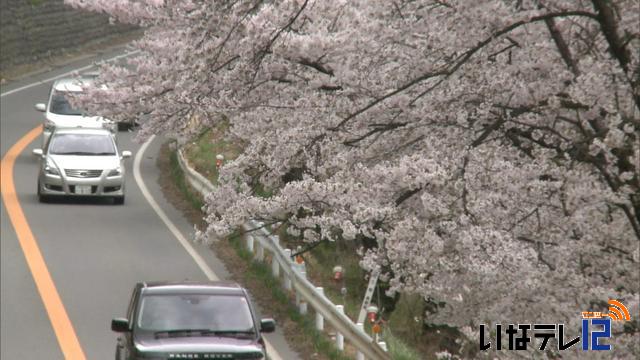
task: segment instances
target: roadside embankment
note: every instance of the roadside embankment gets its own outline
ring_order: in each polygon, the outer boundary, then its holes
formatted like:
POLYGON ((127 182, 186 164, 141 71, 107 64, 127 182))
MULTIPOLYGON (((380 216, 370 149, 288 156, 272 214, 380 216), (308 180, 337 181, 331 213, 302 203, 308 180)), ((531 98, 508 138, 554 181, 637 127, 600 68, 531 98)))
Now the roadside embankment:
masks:
POLYGON ((130 25, 111 23, 108 15, 80 11, 64 4, 64 0, 0 0, 0 79, 11 80, 23 74, 47 68, 75 57, 118 43, 122 43, 137 36, 140 30, 130 25))

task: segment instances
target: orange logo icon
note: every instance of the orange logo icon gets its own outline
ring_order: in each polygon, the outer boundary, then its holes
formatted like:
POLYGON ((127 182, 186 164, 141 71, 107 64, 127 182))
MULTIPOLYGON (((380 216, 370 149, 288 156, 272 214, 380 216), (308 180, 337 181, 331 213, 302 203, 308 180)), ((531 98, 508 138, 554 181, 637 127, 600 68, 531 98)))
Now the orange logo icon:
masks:
POLYGON ((624 320, 629 321, 631 318, 628 310, 626 306, 620 302, 616 300, 609 300, 608 302, 610 306, 608 314, 603 314, 603 316, 609 316, 612 320, 617 321, 624 320))
POLYGON ((582 312, 582 317, 585 319, 596 319, 608 317, 614 321, 628 321, 631 319, 630 314, 626 306, 617 300, 609 300, 608 303, 610 305, 609 309, 609 313, 588 311, 582 312))

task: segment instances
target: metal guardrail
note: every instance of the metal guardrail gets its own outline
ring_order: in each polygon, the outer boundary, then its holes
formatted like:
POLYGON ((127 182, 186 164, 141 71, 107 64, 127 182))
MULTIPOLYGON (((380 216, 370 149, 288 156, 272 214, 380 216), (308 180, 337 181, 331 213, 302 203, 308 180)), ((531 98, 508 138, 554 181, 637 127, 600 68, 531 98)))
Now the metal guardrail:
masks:
MULTIPOLYGON (((342 305, 334 305, 323 293, 322 288, 318 288, 306 279, 306 275, 303 268, 290 258, 291 251, 280 246, 278 238, 267 231, 260 222, 250 221, 243 226, 245 230, 260 228, 260 233, 247 236, 248 247, 253 251, 254 240, 258 242, 256 249, 256 256, 261 262, 264 258, 264 250, 269 251, 272 255, 272 265, 273 275, 282 279, 287 290, 294 290, 299 308, 301 313, 307 313, 307 303, 314 309, 317 317, 322 317, 315 322, 321 329, 325 319, 331 324, 338 334, 336 344, 342 350, 343 345, 342 341, 346 340, 357 349, 357 359, 388 360, 392 359, 386 351, 386 343, 377 344, 363 329, 362 324, 354 324, 352 320, 344 314, 342 305), (284 274, 280 278, 280 269, 284 274)), ((214 190, 214 185, 188 165, 183 156, 182 151, 178 150, 178 161, 188 181, 203 197, 214 190)))

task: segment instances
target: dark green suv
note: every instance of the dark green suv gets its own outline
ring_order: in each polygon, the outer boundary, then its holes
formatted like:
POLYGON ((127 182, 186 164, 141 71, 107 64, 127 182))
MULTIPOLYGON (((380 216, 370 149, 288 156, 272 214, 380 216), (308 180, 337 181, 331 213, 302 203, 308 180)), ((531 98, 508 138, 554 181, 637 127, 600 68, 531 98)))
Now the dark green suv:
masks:
POLYGON ((154 283, 139 283, 135 286, 127 313, 127 317, 112 319, 111 330, 122 334, 118 337, 116 351, 116 360, 150 359, 267 359, 266 349, 261 333, 272 332, 275 328, 274 319, 264 319, 257 321, 254 308, 245 289, 233 282, 156 282, 154 283))

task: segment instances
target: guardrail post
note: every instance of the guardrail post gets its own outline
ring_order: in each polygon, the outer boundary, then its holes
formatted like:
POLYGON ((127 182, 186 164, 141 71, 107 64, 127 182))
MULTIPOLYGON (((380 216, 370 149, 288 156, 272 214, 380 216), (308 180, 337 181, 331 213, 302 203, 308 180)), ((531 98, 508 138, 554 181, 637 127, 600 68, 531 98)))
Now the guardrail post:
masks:
MULTIPOLYGON (((337 350, 343 351, 344 349, 344 337, 342 333, 337 332, 336 337, 336 347, 339 349, 337 350)), ((339 313, 344 314, 344 306, 342 305, 336 305, 336 309, 338 312, 339 313)))
POLYGON ((381 341, 377 343, 379 344, 378 345, 386 352, 388 351, 386 343, 387 342, 381 341))
POLYGON ((299 313, 302 315, 306 315, 308 311, 308 307, 306 302, 302 300, 301 299, 299 309, 299 313))
POLYGON ((279 277, 280 269, 279 264, 276 258, 275 253, 273 257, 272 255, 272 274, 274 278, 278 278, 279 277))
MULTIPOLYGON (((315 322, 316 330, 321 331, 325 330, 324 329, 324 318, 320 312, 316 308, 315 315, 315 322)), ((323 287, 316 287, 317 293, 318 291, 319 296, 324 297, 324 291, 323 287)))
POLYGON ((294 262, 294 269, 300 273, 305 272, 306 272, 306 268, 304 264, 299 264, 301 263, 294 262))
MULTIPOLYGON (((364 354, 360 351, 358 350, 356 354, 356 360, 365 360, 364 354)), ((363 323, 357 323, 356 326, 360 331, 364 333, 365 332, 363 323)))
POLYGON ((255 259, 261 262, 265 261, 264 260, 264 248, 260 242, 259 241, 255 244, 256 248, 256 252, 255 259))
MULTIPOLYGON (((299 291, 296 291, 295 300, 296 306, 297 306, 301 307, 303 302, 299 293, 299 291)), ((306 279, 306 271, 302 270, 299 270, 302 278, 306 279)))
POLYGON ((247 234, 246 239, 248 252, 249 251, 252 255, 254 251, 254 239, 252 235, 251 234, 247 234))
MULTIPOLYGON (((280 273, 280 269, 279 264, 276 259, 274 255, 272 258, 272 273, 273 277, 278 278, 280 273)), ((275 253, 276 250, 277 251, 279 243, 279 236, 277 235, 273 235, 272 237, 274 245, 273 248, 275 253)))
MULTIPOLYGON (((285 275, 284 278, 284 286, 285 290, 290 291, 292 290, 292 284, 291 279, 289 275, 285 275)), ((287 259, 290 259, 291 257, 291 253, 292 253, 291 249, 285 249, 284 252, 287 259)))

